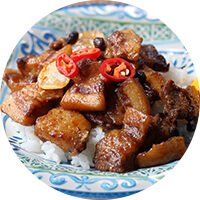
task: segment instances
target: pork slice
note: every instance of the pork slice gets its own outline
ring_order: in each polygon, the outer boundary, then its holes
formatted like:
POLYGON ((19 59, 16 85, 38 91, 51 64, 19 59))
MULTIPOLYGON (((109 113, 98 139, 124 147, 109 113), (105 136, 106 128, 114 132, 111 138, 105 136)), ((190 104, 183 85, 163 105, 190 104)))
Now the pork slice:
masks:
POLYGON ((131 61, 137 61, 139 56, 140 48, 141 44, 143 39, 136 34, 132 29, 127 29, 129 30, 123 30, 114 32, 113 34, 106 39, 105 40, 106 47, 105 52, 104 54, 105 58, 110 58, 119 57, 127 59, 131 61))
POLYGON ((102 139, 97 143, 96 148, 94 159, 95 169, 103 171, 108 171, 121 173, 135 169, 134 160, 135 155, 143 143, 145 137, 146 131, 147 131, 152 119, 152 117, 141 112, 133 108, 128 108, 125 114, 124 121, 124 127, 120 130, 116 129, 110 132, 102 139))
POLYGON ((51 63, 56 60, 57 56, 62 53, 67 53, 65 54, 70 55, 72 51, 71 45, 68 45, 64 46, 60 49, 57 50, 51 49, 46 50, 45 52, 39 55, 32 55, 28 54, 23 57, 18 59, 17 62, 18 68, 19 70, 24 76, 29 77, 33 76, 38 77, 39 74, 42 69, 45 65, 49 65, 51 63))
POLYGON ((115 88, 110 88, 107 93, 106 98, 106 109, 105 111, 89 112, 83 114, 90 120, 90 121, 99 125, 103 128, 104 131, 107 131, 114 128, 122 126, 123 122, 124 115, 125 111, 124 105, 119 100, 115 91, 115 88))
POLYGON ((35 76, 37 77, 42 68, 41 62, 45 61, 49 56, 55 52, 55 50, 48 50, 43 53, 39 55, 34 55, 28 54, 23 57, 18 59, 17 61, 17 65, 19 70, 24 76, 28 77, 35 76))
POLYGON ((175 85, 174 81, 170 80, 166 82, 166 83, 162 88, 161 93, 160 91, 160 96, 163 103, 164 107, 163 113, 167 115, 170 120, 170 121, 175 122, 177 118, 178 119, 185 119, 189 121, 193 120, 197 121, 199 113, 199 95, 195 88, 186 88, 188 89, 181 88, 176 85, 175 85), (193 89, 193 94, 192 92, 193 89))
POLYGON ((181 159, 181 158, 184 154, 186 150, 186 149, 183 137, 179 136, 177 137, 172 137, 170 138, 166 141, 159 144, 154 144, 150 150, 146 152, 139 153, 136 157, 135 161, 138 168, 151 167, 160 165, 164 164, 177 160, 181 159))
POLYGON ((20 90, 24 87, 30 84, 31 83, 35 82, 37 81, 37 77, 34 76, 30 77, 26 77, 22 75, 19 71, 20 70, 9 69, 11 68, 5 68, 3 76, 3 80, 7 83, 8 87, 12 90, 10 91, 13 92, 20 90))
POLYGON ((158 113, 160 114, 156 114, 152 119, 152 121, 147 132, 145 140, 143 145, 140 149, 139 151, 141 152, 149 150, 152 146, 154 144, 158 144, 169 139, 171 137, 180 135, 177 127, 175 123, 173 123, 169 120, 167 116, 166 116, 162 113, 158 113))
POLYGON ((169 65, 166 61, 164 57, 161 54, 160 55, 155 47, 156 46, 151 45, 147 44, 149 45, 141 45, 138 61, 138 62, 141 66, 146 65, 156 71, 165 72, 167 72, 169 69, 169 65))
POLYGON ((6 113, 8 116, 12 118, 12 120, 23 125, 33 125, 35 122, 36 118, 47 113, 50 109, 56 105, 57 105, 64 93, 63 90, 44 90, 39 87, 37 83, 30 83, 32 84, 28 85, 22 89, 13 93, 1 104, 1 108, 2 112, 6 113))
POLYGON ((83 115, 78 112, 65 110, 63 108, 59 107, 51 110, 45 115, 38 118, 37 118, 35 126, 35 133, 38 137, 44 141, 48 140, 54 143, 62 149, 66 151, 71 151, 71 156, 75 156, 78 153, 82 151, 86 148, 86 144, 88 139, 89 131, 90 133, 91 124, 87 121, 83 115))
POLYGON ((101 75, 100 72, 101 61, 94 61, 87 59, 82 59, 78 64, 79 69, 79 73, 74 79, 73 77, 74 84, 65 94, 62 99, 61 104, 62 107, 67 110, 73 110, 89 112, 90 111, 104 111, 106 108, 105 92, 108 86, 108 80, 101 75))
POLYGON ((151 108, 150 103, 147 97, 143 88, 138 79, 128 78, 130 79, 128 79, 122 83, 121 83, 116 92, 118 97, 121 102, 126 108, 129 107, 133 107, 146 114, 151 114, 151 108))
POLYGON ((128 107, 133 107, 147 114, 151 114, 151 110, 150 103, 147 97, 143 88, 139 82, 138 79, 134 79, 130 78, 132 79, 128 79, 122 83, 118 84, 118 86, 109 89, 106 96, 106 110, 102 112, 93 112, 87 113, 85 114, 88 119, 95 123, 99 124, 106 131, 113 128, 120 128, 123 124, 124 115, 128 107))
POLYGON ((141 68, 140 67, 140 71, 143 71, 145 73, 146 77, 146 82, 150 84, 151 87, 155 92, 160 93, 162 88, 162 87, 166 82, 165 78, 160 74, 152 69, 145 65, 141 68))

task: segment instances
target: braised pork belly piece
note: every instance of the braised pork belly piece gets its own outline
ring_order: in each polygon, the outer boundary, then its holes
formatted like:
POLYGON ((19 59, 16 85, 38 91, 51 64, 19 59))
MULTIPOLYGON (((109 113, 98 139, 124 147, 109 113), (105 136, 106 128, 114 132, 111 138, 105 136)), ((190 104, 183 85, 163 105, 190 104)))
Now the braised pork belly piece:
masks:
POLYGON ((65 110, 63 108, 59 107, 60 108, 55 108, 51 110, 45 115, 37 118, 35 126, 35 135, 39 137, 41 140, 46 141, 46 140, 50 141, 58 146, 62 149, 66 151, 71 151, 71 156, 75 156, 76 154, 81 152, 86 148, 86 144, 88 139, 89 131, 90 133, 91 124, 87 121, 83 115, 78 112, 65 110))
POLYGON ((66 38, 62 37, 57 40, 49 44, 49 49, 56 50, 58 50, 62 48, 68 44, 66 40, 66 38))
POLYGON ((62 99, 61 104, 62 107, 67 110, 75 110, 88 112, 91 111, 104 111, 106 108, 105 91, 109 84, 109 81, 100 74, 100 70, 99 70, 102 62, 100 61, 94 61, 87 59, 83 59, 77 63, 79 68, 79 73, 74 79, 73 77, 74 84, 65 94, 62 99))
POLYGON ((140 71, 144 72, 146 76, 146 82, 149 83, 149 84, 154 91, 158 93, 160 93, 163 85, 166 83, 166 79, 160 74, 149 67, 145 65, 144 66, 143 65, 141 69, 140 67, 140 71))
POLYGON ((135 169, 134 160, 135 155, 143 144, 145 136, 152 119, 152 117, 141 112, 133 108, 128 108, 125 114, 124 121, 123 120, 124 125, 122 130, 115 129, 110 132, 102 139, 98 142, 96 146, 96 150, 94 158, 95 169, 103 171, 108 171, 121 173, 127 171, 135 169))
POLYGON ((149 167, 156 166, 164 164, 177 160, 181 159, 184 154, 186 150, 186 149, 183 136, 182 138, 181 136, 178 137, 172 137, 170 138, 166 141, 159 144, 154 144, 150 150, 149 151, 140 153, 136 156, 135 161, 135 165, 139 168, 149 167))
POLYGON ((94 44, 94 39, 97 38, 104 38, 104 34, 99 31, 88 31, 86 32, 80 32, 78 35, 78 39, 72 46, 72 48, 73 52, 81 49, 89 48, 93 48, 95 47, 94 44))
POLYGON ((11 90, 11 92, 14 92, 20 90, 24 87, 32 83, 37 81, 37 77, 34 76, 30 77, 26 77, 21 74, 18 70, 10 69, 11 68, 7 68, 4 70, 3 79, 7 84, 8 86, 11 90))
POLYGON ((179 134, 179 133, 176 123, 174 123, 170 122, 170 121, 167 116, 166 116, 162 113, 158 113, 160 114, 156 114, 152 119, 152 121, 147 132, 145 140, 143 145, 140 149, 139 152, 145 151, 149 150, 152 146, 154 144, 158 144, 169 139, 171 137, 180 135, 179 134))
POLYGON ((114 32, 112 35, 105 39, 105 43, 106 47, 105 49, 104 56, 106 58, 110 58, 119 57, 127 59, 131 61, 137 61, 139 56, 140 48, 141 44, 143 39, 135 33, 132 29, 127 29, 129 30, 123 30, 114 32))
POLYGON ((32 84, 28 85, 22 89, 11 94, 1 105, 1 111, 8 115, 12 120, 23 125, 33 125, 35 122, 36 118, 47 113, 50 109, 56 106, 59 102, 64 93, 63 90, 44 90, 39 87, 37 83, 30 83, 32 84))
POLYGON ((50 49, 47 50, 43 53, 39 55, 32 55, 28 54, 23 57, 18 59, 17 61, 17 65, 20 72, 26 77, 31 77, 33 76, 38 77, 39 74, 42 69, 45 65, 49 65, 51 63, 56 60, 56 58, 59 54, 64 53, 70 54, 72 50, 71 47, 71 45, 67 45, 58 50, 50 49))
POLYGON ((116 87, 111 87, 107 93, 105 97, 106 99, 106 109, 105 111, 89 112, 85 112, 84 115, 92 122, 101 126, 105 132, 111 129, 118 127, 118 128, 122 126, 124 116, 125 112, 125 108, 121 101, 119 101, 119 99, 116 93, 116 87))
POLYGON ((160 54, 158 52, 156 48, 152 45, 141 45, 139 56, 137 61, 141 66, 146 65, 156 71, 165 72, 167 72, 169 69, 169 65, 166 61, 164 57, 160 54))
POLYGON ((136 79, 132 79, 130 78, 120 84, 116 91, 118 97, 122 104, 127 108, 127 107, 131 107, 135 108, 140 111, 146 114, 151 114, 151 110, 150 103, 148 99, 142 86, 137 78, 136 79))
POLYGON ((147 97, 143 88, 138 80, 139 79, 134 79, 130 78, 123 82, 114 86, 113 88, 109 90, 108 94, 106 96, 106 110, 102 112, 96 112, 86 113, 86 118, 87 116, 90 120, 99 125, 105 130, 121 126, 123 123, 124 115, 128 107, 132 107, 138 109, 138 110, 147 114, 151 114, 151 110, 150 103, 147 97))
POLYGON ((41 63, 45 61, 49 56, 55 52, 54 50, 48 50, 43 53, 39 55, 34 55, 28 54, 23 57, 18 59, 17 61, 17 65, 19 70, 24 76, 29 77, 33 76, 37 77, 42 68, 42 67, 41 63))
POLYGON ((191 87, 190 87, 186 89, 181 88, 176 85, 175 85, 174 81, 170 80, 166 82, 166 83, 162 88, 161 93, 160 91, 160 96, 163 103, 164 107, 163 113, 166 114, 171 122, 175 122, 177 118, 178 119, 185 119, 189 121, 193 120, 197 121, 199 113, 199 95, 195 88, 191 87))

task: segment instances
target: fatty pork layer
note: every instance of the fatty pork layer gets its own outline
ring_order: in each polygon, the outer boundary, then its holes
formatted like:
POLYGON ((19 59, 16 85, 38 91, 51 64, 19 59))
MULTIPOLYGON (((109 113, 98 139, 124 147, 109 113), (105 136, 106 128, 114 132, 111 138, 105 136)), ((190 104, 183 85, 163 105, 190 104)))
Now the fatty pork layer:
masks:
POLYGON ((35 122, 36 118, 47 113, 50 109, 56 106, 59 102, 64 93, 63 90, 44 90, 39 87, 37 83, 30 83, 32 84, 28 85, 22 89, 11 94, 1 105, 1 111, 5 113, 14 121, 23 125, 33 125, 35 122))
POLYGON ((40 139, 44 141, 48 140, 60 147, 62 149, 66 151, 71 151, 71 156, 74 156, 82 151, 86 148, 86 144, 88 139, 89 131, 90 133, 91 124, 87 121, 83 115, 78 112, 65 110, 63 108, 59 107, 60 108, 55 108, 49 111, 48 114, 37 118, 35 126, 35 135, 37 135, 40 139))

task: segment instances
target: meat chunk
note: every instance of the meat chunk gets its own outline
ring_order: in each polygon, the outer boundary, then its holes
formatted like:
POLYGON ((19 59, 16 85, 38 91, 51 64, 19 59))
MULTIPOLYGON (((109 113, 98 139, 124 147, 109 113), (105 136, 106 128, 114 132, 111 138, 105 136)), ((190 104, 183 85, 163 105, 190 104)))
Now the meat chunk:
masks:
POLYGON ((123 30, 114 32, 111 36, 106 39, 105 42, 106 46, 104 55, 106 59, 107 58, 110 58, 119 57, 127 59, 131 61, 137 61, 139 56, 140 48, 141 44, 143 39, 136 34, 132 29, 127 29, 129 30, 123 30))
POLYGON ((141 66, 146 65, 156 71, 165 72, 167 72, 169 69, 169 63, 168 65, 164 57, 160 54, 158 52, 154 46, 152 45, 141 45, 140 52, 138 60, 138 62, 141 66))
POLYGON ((134 79, 130 78, 131 79, 128 79, 122 83, 121 83, 116 92, 117 92, 117 97, 118 95, 119 99, 126 108, 129 107, 133 107, 146 114, 151 114, 151 110, 150 103, 147 97, 143 88, 138 79, 134 79))
POLYGON ((101 75, 100 72, 101 61, 94 61, 87 59, 88 60, 82 59, 78 64, 79 69, 79 73, 73 80, 75 84, 68 90, 67 91, 62 99, 61 104, 62 107, 67 110, 71 110, 86 111, 86 112, 93 111, 101 111, 105 110, 106 106, 106 102, 104 94, 105 94, 106 87, 108 84, 108 80, 101 75))
POLYGON ((188 98, 190 99, 190 107, 188 119, 189 121, 193 120, 197 122, 199 114, 200 97, 200 94, 198 90, 195 90, 197 89, 193 86, 188 86, 186 89, 188 98))
POLYGON ((106 95, 106 109, 105 111, 93 112, 88 112, 83 114, 92 122, 99 125, 103 128, 105 132, 109 130, 117 127, 121 127, 122 125, 123 120, 125 111, 124 105, 121 102, 117 96, 115 90, 117 88, 113 87, 111 88, 110 88, 106 95))
POLYGON ((66 39, 63 37, 61 37, 61 38, 49 44, 49 49, 52 49, 57 51, 58 50, 62 48, 67 45, 66 39))
POLYGON ((135 139, 139 144, 138 146, 142 145, 144 141, 144 139, 151 123, 153 118, 151 116, 140 111, 135 108, 129 107, 126 111, 124 116, 123 125, 122 131, 132 134, 135 139))
POLYGON ((121 173, 127 171, 133 170, 135 168, 134 163, 134 159, 135 155, 138 151, 142 144, 144 140, 146 132, 147 131, 152 119, 151 116, 143 114, 143 113, 133 108, 128 108, 125 115, 124 120, 124 126, 121 131, 116 129, 110 132, 102 139, 98 142, 96 146, 96 150, 94 158, 95 169, 103 171, 108 171, 121 173))
POLYGON ((99 31, 90 31, 86 32, 83 32, 79 33, 79 35, 78 39, 75 44, 72 45, 72 48, 73 52, 81 49, 89 48, 93 48, 95 47, 93 42, 95 38, 100 37, 100 38, 104 38, 104 34, 99 31))
POLYGON ((54 50, 48 50, 43 53, 39 55, 34 55, 28 54, 23 57, 18 59, 17 62, 18 68, 19 70, 24 76, 29 77, 33 76, 37 77, 42 68, 41 62, 44 62, 51 54, 55 52, 54 50))
POLYGON ((139 79, 134 79, 130 78, 132 79, 128 79, 122 83, 117 85, 117 87, 113 87, 113 88, 109 90, 108 94, 106 96, 106 110, 102 112, 94 112, 86 113, 86 117, 93 122, 99 124, 105 131, 112 128, 120 128, 121 125, 122 127, 125 112, 128 107, 133 107, 147 114, 151 114, 151 109, 149 101, 146 95, 145 94, 144 90, 138 80, 139 79))
POLYGON ((65 110, 60 107, 59 108, 55 108, 49 111, 48 114, 37 118, 35 126, 35 135, 37 136, 44 141, 48 140, 60 147, 62 149, 66 151, 71 151, 71 156, 75 156, 78 153, 82 151, 86 148, 86 143, 88 139, 89 131, 90 133, 91 124, 85 119, 83 115, 78 112, 65 110))
POLYGON ((149 85, 151 84, 145 81, 146 82, 142 83, 142 86, 148 99, 150 103, 151 108, 155 102, 155 101, 160 100, 159 93, 153 89, 151 85, 149 85))
POLYGON ((33 76, 28 78, 23 76, 18 70, 11 69, 9 68, 5 68, 4 74, 3 76, 3 80, 7 83, 8 87, 12 90, 10 91, 13 92, 20 90, 24 87, 32 83, 37 81, 37 77, 35 77, 33 76))
POLYGON ((138 150, 137 145, 138 144, 134 141, 133 136, 119 130, 115 129, 107 134, 103 139, 98 142, 96 146, 96 150, 94 160, 95 168, 96 170, 107 171, 122 173, 126 171, 129 171, 134 169, 134 155, 137 151, 138 150))
POLYGON ((39 55, 31 55, 29 54, 17 60, 18 69, 24 76, 29 77, 33 76, 38 77, 39 74, 42 69, 45 65, 48 65, 54 61, 55 61, 57 56, 62 53, 66 53, 66 54, 70 55, 72 51, 71 45, 67 45, 62 48, 58 50, 50 49, 39 55))
POLYGON ((158 144, 169 139, 170 137, 174 136, 178 136, 179 134, 178 128, 177 128, 176 124, 173 123, 169 121, 169 119, 162 113, 158 114, 156 114, 152 119, 152 121, 147 132, 145 140, 143 146, 141 147, 140 152, 149 150, 152 146, 154 144, 158 144))
POLYGON ((166 82, 165 78, 160 74, 152 69, 145 65, 140 69, 140 70, 144 72, 146 76, 146 82, 149 83, 151 87, 155 92, 160 93, 162 88, 162 87, 166 82))
POLYGON ((14 121, 23 125, 33 125, 37 117, 38 117, 45 114, 53 107, 58 103, 63 95, 63 90, 44 90, 39 87, 37 83, 31 83, 31 84, 27 86, 22 89, 11 94, 1 105, 1 111, 7 114, 14 121))
POLYGON ((136 157, 135 162, 136 160, 136 165, 140 168, 156 166, 164 164, 177 160, 181 159, 181 158, 184 154, 186 150, 183 137, 179 137, 181 136, 177 137, 172 137, 165 142, 163 142, 159 144, 154 144, 150 150, 146 152, 139 153, 136 157))
MULTIPOLYGON (((175 122, 177 118, 178 119, 185 119, 189 121, 198 119, 199 111, 199 96, 197 91, 196 94, 198 95, 192 95, 196 92, 191 93, 192 88, 184 89, 179 87, 175 85, 175 83, 171 80, 170 80, 166 82, 166 83, 162 88, 161 93, 160 91, 160 96, 163 103, 164 107, 163 113, 167 115, 171 122, 175 122)), ((195 87, 194 90, 195 91, 195 87)))

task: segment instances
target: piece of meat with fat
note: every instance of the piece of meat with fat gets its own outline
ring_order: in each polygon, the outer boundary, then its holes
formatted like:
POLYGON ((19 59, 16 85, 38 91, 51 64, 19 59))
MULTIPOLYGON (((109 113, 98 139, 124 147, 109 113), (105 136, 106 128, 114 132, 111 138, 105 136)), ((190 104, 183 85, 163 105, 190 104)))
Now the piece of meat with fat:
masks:
POLYGON ((170 120, 162 113, 158 113, 160 114, 156 114, 152 119, 152 121, 147 132, 145 140, 143 145, 140 149, 139 152, 145 151, 149 150, 152 146, 154 144, 158 144, 169 139, 171 137, 180 135, 177 127, 175 123, 170 122, 170 120))
POLYGON ((51 49, 46 50, 45 52, 39 55, 32 55, 28 54, 23 57, 18 59, 17 62, 18 68, 19 70, 24 76, 29 77, 33 76, 38 77, 39 74, 42 69, 45 65, 48 65, 56 60, 57 56, 62 53, 65 53, 69 55, 72 51, 71 45, 68 45, 64 46, 60 49, 57 50, 51 49))
POLYGON ((139 63, 141 66, 146 65, 156 71, 165 72, 167 72, 169 69, 169 65, 166 61, 164 57, 160 54, 158 52, 156 48, 152 45, 148 45, 150 44, 146 45, 141 45, 139 56, 137 63, 139 63))
POLYGON ((46 141, 46 140, 50 141, 58 146, 62 149, 66 151, 70 151, 71 152, 71 156, 75 156, 76 154, 81 152, 86 148, 86 144, 88 140, 89 132, 90 132, 91 124, 87 121, 83 115, 78 112, 65 110, 63 108, 59 107, 58 108, 54 108, 48 112, 49 113, 45 115, 37 118, 35 126, 35 135, 39 137, 41 140, 46 141))
POLYGON ((33 76, 37 77, 42 68, 42 67, 41 63, 45 61, 49 56, 55 52, 55 50, 48 50, 43 53, 39 55, 36 55, 28 54, 21 58, 18 58, 17 61, 17 65, 19 70, 24 76, 29 77, 33 76))
POLYGON ((172 137, 170 138, 166 141, 159 144, 154 144, 150 150, 149 151, 140 153, 136 156, 135 161, 135 165, 139 168, 143 168, 156 166, 169 163, 170 162, 181 159, 184 154, 186 150, 185 144, 184 142, 184 138, 180 136, 176 137, 172 137))
POLYGON ((118 97, 121 102, 125 107, 125 108, 130 107, 132 107, 146 114, 151 114, 151 108, 150 103, 148 99, 142 86, 137 78, 130 78, 120 84, 116 91, 118 97))
POLYGON ((166 83, 162 88, 161 93, 160 91, 160 96, 163 103, 164 107, 163 113, 168 116, 168 117, 171 122, 175 122, 177 118, 178 119, 185 119, 189 121, 193 120, 197 121, 199 113, 199 94, 197 90, 196 92, 196 89, 192 87, 186 88, 188 89, 181 88, 176 85, 175 85, 174 81, 170 80, 166 82, 166 83), (192 90, 194 90, 193 92, 192 94, 192 90))
POLYGON ((63 90, 44 90, 39 87, 37 83, 30 83, 32 84, 28 85, 22 89, 13 93, 10 95, 8 97, 1 105, 1 111, 8 115, 12 120, 23 125, 33 125, 35 122, 36 118, 47 113, 49 110, 58 104, 64 93, 63 90))
POLYGON ((66 39, 63 37, 62 37, 57 40, 49 44, 49 49, 58 50, 62 48, 67 45, 66 39))
POLYGON ((105 37, 103 33, 99 31, 87 31, 85 32, 79 32, 78 40, 72 45, 72 48, 73 52, 81 49, 90 48, 95 48, 94 41, 94 39, 100 37, 100 38, 104 38, 105 37))
POLYGON ((79 73, 74 79, 73 77, 74 84, 65 94, 62 99, 61 104, 62 107, 67 110, 74 110, 87 112, 92 111, 104 111, 106 108, 105 92, 108 87, 109 83, 109 81, 100 74, 100 67, 102 62, 88 59, 84 59, 80 61, 77 64, 79 68, 79 73))
POLYGON ((95 165, 96 170, 116 172, 121 173, 135 169, 134 162, 134 158, 139 149, 142 145, 147 131, 152 119, 152 117, 141 112, 133 108, 128 108, 125 114, 124 119, 124 125, 122 130, 115 129, 110 132, 102 139, 97 143, 96 148, 95 155, 93 160, 95 165))
POLYGON ((3 80, 7 83, 8 87, 12 90, 10 91, 13 92, 20 90, 24 87, 32 83, 37 81, 37 77, 34 76, 30 77, 24 77, 18 70, 7 68, 5 68, 3 76, 3 80))
POLYGON ((163 85, 166 83, 166 79, 160 74, 152 69, 145 65, 141 67, 140 70, 141 71, 145 73, 146 77, 146 81, 151 87, 155 92, 160 93, 163 85))
POLYGON ((123 30, 114 32, 113 34, 106 39, 105 40, 106 49, 105 47, 104 57, 107 59, 108 58, 122 57, 121 58, 127 59, 131 61, 137 61, 139 56, 140 48, 141 44, 143 39, 135 33, 132 29, 127 29, 129 30, 123 30))
POLYGON ((125 112, 128 107, 133 107, 147 114, 151 114, 151 109, 149 101, 138 79, 134 79, 130 78, 114 87, 110 89, 106 96, 106 110, 102 112, 93 112, 87 113, 85 114, 87 118, 93 122, 98 124, 99 125, 105 130, 109 130, 109 129, 118 127, 122 126, 125 112))
POLYGON ((111 129, 122 126, 122 122, 124 117, 125 109, 123 105, 117 96, 115 89, 117 88, 113 87, 111 88, 110 88, 106 95, 106 109, 105 111, 93 112, 87 112, 83 114, 90 120, 88 121, 90 121, 101 126, 105 132, 111 129))

